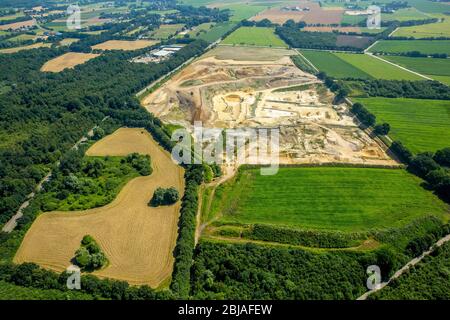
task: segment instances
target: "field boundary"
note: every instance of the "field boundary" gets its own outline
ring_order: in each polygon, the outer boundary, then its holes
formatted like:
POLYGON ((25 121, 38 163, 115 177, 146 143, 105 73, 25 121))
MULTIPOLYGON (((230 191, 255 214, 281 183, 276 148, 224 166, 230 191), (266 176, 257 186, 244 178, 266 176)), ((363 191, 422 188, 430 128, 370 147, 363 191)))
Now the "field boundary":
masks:
POLYGON ((384 59, 374 54, 368 52, 364 53, 369 56, 373 57, 384 62, 392 65, 411 73, 421 77, 427 80, 435 81, 433 79, 428 77, 424 75, 406 68, 394 63, 384 59))

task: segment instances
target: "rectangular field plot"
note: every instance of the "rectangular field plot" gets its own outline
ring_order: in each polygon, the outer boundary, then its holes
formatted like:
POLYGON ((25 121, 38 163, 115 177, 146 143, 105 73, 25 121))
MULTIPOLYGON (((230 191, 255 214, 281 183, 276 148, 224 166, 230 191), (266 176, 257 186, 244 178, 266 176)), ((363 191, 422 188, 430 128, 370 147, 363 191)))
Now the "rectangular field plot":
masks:
MULTIPOLYGON (((421 39, 419 38, 440 37, 450 37, 450 19, 445 16, 438 16, 444 19, 439 22, 428 24, 412 26, 405 27, 401 27, 396 31, 394 32, 392 36, 399 37, 411 37, 421 39)), ((433 2, 427 1, 429 3, 433 2)))
POLYGON ((280 39, 274 32, 273 28, 249 27, 241 27, 229 35, 222 43, 232 45, 250 45, 257 46, 280 47, 287 47, 283 40, 280 39))
POLYGON ((406 52, 417 51, 424 54, 433 54, 437 53, 442 54, 446 54, 450 55, 450 40, 383 40, 376 43, 370 50, 372 52, 402 53, 406 52))
POLYGON ((235 23, 227 22, 223 22, 225 23, 219 23, 215 25, 205 33, 201 33, 198 37, 198 38, 209 42, 213 42, 217 40, 232 29, 235 25, 235 23))
MULTIPOLYGON (((435 76, 441 76, 450 77, 450 59, 421 58, 417 58, 398 56, 386 56, 385 58, 390 61, 409 69, 428 76, 432 78, 435 76)), ((435 80, 439 81, 439 77, 435 80)))
POLYGON ((228 223, 237 223, 248 224, 259 223, 290 226, 315 229, 329 229, 347 231, 358 231, 402 225, 416 217, 432 214, 441 215, 448 211, 448 206, 420 186, 421 180, 401 169, 357 168, 335 167, 293 167, 289 168, 281 168, 277 174, 269 176, 260 175, 259 169, 244 169, 233 185, 229 183, 222 192, 216 191, 221 198, 224 211, 220 221, 228 223))
POLYGON ((423 80, 423 78, 413 73, 407 71, 395 66, 376 58, 366 54, 357 54, 339 53, 335 53, 336 56, 373 77, 378 79, 397 80, 423 80))
POLYGON ((354 100, 360 102, 370 111, 375 114, 379 123, 386 122, 391 125, 391 132, 388 134, 395 140, 399 140, 408 148, 413 152, 433 151, 450 146, 450 101, 399 98, 395 99, 387 98, 358 98, 354 100))
POLYGON ((302 50, 302 54, 321 71, 325 72, 330 76, 337 78, 348 78, 369 79, 373 79, 370 75, 364 72, 343 60, 334 54, 330 52, 322 51, 306 50, 302 50))

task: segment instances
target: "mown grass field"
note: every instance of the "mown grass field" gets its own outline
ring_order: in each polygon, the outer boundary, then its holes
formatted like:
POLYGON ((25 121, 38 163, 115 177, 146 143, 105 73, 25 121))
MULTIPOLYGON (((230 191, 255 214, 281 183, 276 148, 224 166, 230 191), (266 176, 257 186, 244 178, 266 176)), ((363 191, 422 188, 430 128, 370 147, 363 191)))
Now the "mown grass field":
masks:
POLYGON ((387 63, 366 54, 335 53, 334 54, 338 57, 346 62, 350 64, 373 77, 378 79, 395 80, 423 80, 423 78, 419 76, 387 63))
POLYGON ((408 148, 413 152, 433 151, 450 146, 450 101, 430 100, 421 99, 389 98, 355 98, 354 100, 362 103, 371 112, 377 116, 377 122, 388 122, 391 126, 391 130, 389 134, 394 140, 400 140, 408 148))
POLYGON ((230 21, 237 22, 247 19, 254 16, 255 15, 260 12, 264 11, 268 6, 263 3, 265 5, 252 5, 240 3, 235 4, 236 3, 230 4, 229 4, 218 7, 221 9, 230 9, 232 13, 230 17, 230 21))
POLYGON ((213 42, 217 40, 232 29, 236 24, 231 22, 225 22, 221 23, 215 24, 213 28, 209 29, 206 33, 202 33, 202 34, 198 36, 198 38, 209 42, 213 42))
POLYGON ((350 78, 371 79, 372 77, 368 74, 364 72, 343 60, 337 56, 330 52, 323 51, 305 50, 301 50, 302 54, 321 71, 326 72, 330 76, 337 78, 350 78))
POLYGON ((446 54, 450 55, 450 40, 381 40, 374 45, 370 50, 372 52, 376 52, 401 53, 405 52, 418 51, 424 54, 432 54, 437 53, 442 54, 446 54))
POLYGON ((398 10, 393 13, 389 14, 385 13, 382 13, 381 16, 382 21, 399 21, 418 20, 429 19, 429 16, 417 10, 416 8, 411 7, 409 8, 403 8, 398 10))
POLYGON ((243 170, 241 175, 237 177, 235 183, 230 182, 216 191, 215 198, 212 208, 223 214, 218 222, 247 224, 260 223, 315 229, 350 231, 359 231, 403 225, 414 218, 432 214, 442 216, 449 210, 448 206, 420 186, 421 180, 401 169, 326 167, 292 167, 290 168, 281 168, 277 174, 270 176, 262 176, 258 169, 243 170))
POLYGON ((165 24, 167 25, 162 25, 156 30, 151 33, 151 38, 153 39, 160 40, 167 39, 171 36, 175 34, 179 31, 184 27, 184 24, 165 24))
MULTIPOLYGON (((432 78, 435 76, 439 76, 450 77, 450 59, 421 58, 416 58, 400 56, 385 56, 386 60, 388 60, 409 69, 420 73, 428 76, 432 78)), ((445 83, 450 85, 450 82, 445 83)), ((436 80, 442 81, 437 78, 436 80)))
MULTIPOLYGON (((392 35, 394 36, 411 37, 421 39, 419 38, 438 37, 450 37, 450 20, 447 16, 441 15, 436 17, 445 19, 436 23, 420 25, 405 27, 401 27, 392 35)), ((434 2, 426 1, 430 4, 434 2)))
POLYGON ((234 45, 251 45, 258 46, 281 47, 287 47, 287 44, 277 36, 272 28, 250 27, 242 27, 233 32, 229 36, 224 39, 223 44, 234 45))

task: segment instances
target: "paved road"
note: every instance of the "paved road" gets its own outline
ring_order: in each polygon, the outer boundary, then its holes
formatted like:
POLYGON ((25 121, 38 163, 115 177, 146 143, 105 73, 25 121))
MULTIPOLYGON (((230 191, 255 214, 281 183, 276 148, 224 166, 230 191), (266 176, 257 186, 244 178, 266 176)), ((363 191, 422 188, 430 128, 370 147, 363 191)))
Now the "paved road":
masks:
POLYGON ((426 251, 419 256, 411 260, 400 269, 386 282, 380 284, 378 288, 369 291, 364 294, 358 298, 356 299, 359 300, 366 300, 368 296, 377 291, 380 290, 386 286, 392 281, 395 279, 399 278, 402 274, 409 270, 410 268, 418 263, 425 257, 429 255, 434 251, 436 247, 440 247, 441 246, 447 242, 450 241, 450 234, 437 241, 428 251, 426 251))

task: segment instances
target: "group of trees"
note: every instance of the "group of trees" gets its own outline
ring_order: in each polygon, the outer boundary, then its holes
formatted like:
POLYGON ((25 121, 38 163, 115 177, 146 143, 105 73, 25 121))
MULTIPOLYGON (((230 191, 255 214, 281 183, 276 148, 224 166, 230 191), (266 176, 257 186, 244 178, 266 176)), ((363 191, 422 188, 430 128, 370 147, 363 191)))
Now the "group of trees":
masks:
POLYGON ((256 240, 285 243, 310 247, 327 248, 343 248, 355 246, 361 241, 366 238, 366 235, 357 233, 347 233, 328 231, 322 231, 308 230, 294 229, 269 225, 256 224, 251 227, 249 231, 244 231, 243 234, 244 237, 256 240))
POLYGON ((370 96, 376 96, 392 98, 400 98, 429 99, 450 100, 450 88, 447 86, 437 81, 418 81, 396 80, 384 80, 379 79, 375 80, 368 80, 360 81, 363 90, 370 96))
POLYGON ((149 203, 149 206, 155 207, 165 205, 171 205, 175 203, 179 200, 179 193, 176 189, 172 187, 168 188, 164 188, 158 187, 155 191, 149 203))
POLYGON ((450 267, 450 243, 447 243, 438 248, 432 253, 412 268, 405 274, 394 280, 387 286, 381 290, 369 296, 369 299, 378 300, 376 299, 389 300, 450 300, 450 282, 448 278, 448 271, 450 267))
MULTIPOLYGON (((190 58, 201 53, 208 46, 207 42, 197 40, 186 46, 164 62, 157 64, 142 65, 128 62, 135 52, 116 52, 104 54, 100 57, 77 67, 73 70, 66 70, 57 74, 42 73, 39 70, 45 60, 65 52, 65 49, 42 49, 0 56, 0 80, 11 83, 13 91, 7 95, 0 95, 0 119, 1 135, 11 135, 19 139, 9 139, 7 144, 3 144, 0 150, 0 222, 4 222, 13 214, 39 181, 45 176, 51 166, 86 132, 108 115, 122 124, 129 118, 129 113, 139 115, 145 112, 133 96, 134 93, 177 67, 190 58)), ((152 133, 162 136, 160 127, 153 127, 152 133)))
POLYGON ((74 259, 75 263, 79 266, 81 270, 86 271, 93 271, 101 268, 106 265, 108 261, 105 255, 95 240, 89 234, 83 237, 81 243, 81 247, 76 251, 74 259))
POLYGON ((450 147, 435 151, 435 153, 431 152, 425 152, 414 155, 399 141, 394 141, 390 147, 391 150, 404 162, 408 165, 408 170, 418 176, 422 178, 427 182, 430 189, 435 191, 445 201, 450 202, 450 147))
POLYGON ((335 81, 335 79, 331 77, 330 77, 324 72, 318 72, 317 77, 323 81, 324 81, 324 83, 330 90, 336 94, 335 99, 336 102, 340 102, 347 97, 350 92, 350 90, 346 84, 342 81, 341 80, 335 81))
POLYGON ((351 108, 351 112, 356 115, 358 119, 363 125, 367 127, 372 126, 375 124, 376 120, 376 116, 366 109, 362 104, 357 102, 353 104, 351 108))
POLYGON ((277 35, 289 45, 292 47, 312 49, 333 50, 356 51, 360 52, 364 49, 360 46, 355 45, 339 44, 338 37, 338 33, 328 32, 313 32, 299 31, 297 23, 296 25, 290 26, 285 26, 285 25, 276 27, 275 31, 277 35))
MULTIPOLYGON (((108 279, 100 279, 92 275, 81 275, 81 288, 79 292, 91 295, 92 298, 97 299, 101 298, 105 299, 128 300, 143 300, 166 299, 172 298, 171 292, 167 290, 157 292, 145 285, 137 287, 130 287, 127 282, 108 279)), ((19 286, 31 288, 48 289, 52 289, 57 290, 63 293, 69 293, 66 283, 70 274, 65 272, 59 274, 41 268, 35 264, 31 263, 25 263, 20 265, 8 264, 0 264, 0 280, 12 283, 19 286)))
POLYGON ((429 57, 434 58, 445 59, 449 56, 445 53, 438 53, 426 54, 422 53, 419 51, 396 52, 397 53, 392 52, 376 51, 375 50, 374 54, 381 55, 395 55, 399 56, 416 57, 429 57))
POLYGON ((365 283, 367 278, 366 269, 368 265, 373 264, 379 265, 383 275, 388 276, 396 262, 391 252, 386 249, 381 249, 375 252, 365 253, 339 251, 319 253, 304 250, 270 246, 261 246, 253 244, 237 244, 203 241, 196 247, 194 264, 192 270, 192 296, 197 299, 293 299, 297 300, 316 299, 354 299, 366 291, 365 283))

